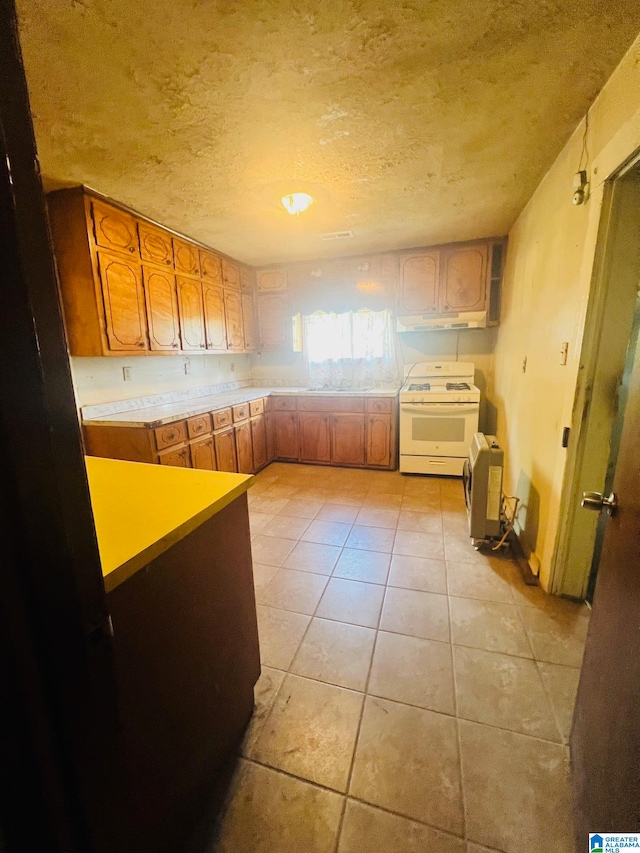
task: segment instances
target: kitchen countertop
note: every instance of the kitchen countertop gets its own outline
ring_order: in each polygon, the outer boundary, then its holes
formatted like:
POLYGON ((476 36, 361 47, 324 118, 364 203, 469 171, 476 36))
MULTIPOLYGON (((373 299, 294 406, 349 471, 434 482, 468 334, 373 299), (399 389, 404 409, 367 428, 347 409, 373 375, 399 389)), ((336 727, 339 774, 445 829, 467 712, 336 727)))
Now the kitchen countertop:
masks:
POLYGON ((270 396, 321 396, 350 397, 355 396, 378 397, 397 397, 399 388, 348 389, 348 391, 322 390, 310 390, 299 387, 248 387, 219 393, 208 396, 182 400, 154 406, 115 413, 93 418, 83 418, 83 424, 91 425, 154 428, 219 409, 244 403, 270 396))
POLYGON ((254 480, 252 475, 206 471, 85 456, 89 487, 105 587, 108 593, 248 490, 254 480))

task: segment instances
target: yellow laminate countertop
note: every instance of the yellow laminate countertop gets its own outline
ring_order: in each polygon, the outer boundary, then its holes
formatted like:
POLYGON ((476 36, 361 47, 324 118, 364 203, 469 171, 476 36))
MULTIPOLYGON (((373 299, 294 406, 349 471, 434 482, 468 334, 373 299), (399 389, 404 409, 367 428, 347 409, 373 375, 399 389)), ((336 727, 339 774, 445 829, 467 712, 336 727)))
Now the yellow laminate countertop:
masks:
POLYGON ((108 593, 249 489, 254 479, 251 475, 206 471, 85 456, 89 487, 105 587, 108 593))

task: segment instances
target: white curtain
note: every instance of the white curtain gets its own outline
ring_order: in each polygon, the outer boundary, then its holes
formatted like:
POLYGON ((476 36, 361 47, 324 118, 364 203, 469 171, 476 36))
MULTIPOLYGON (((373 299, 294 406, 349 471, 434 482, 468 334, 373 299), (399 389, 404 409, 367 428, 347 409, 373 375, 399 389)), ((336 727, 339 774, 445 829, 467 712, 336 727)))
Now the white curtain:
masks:
POLYGON ((303 346, 310 384, 315 385, 366 387, 371 384, 394 383, 398 378, 398 370, 395 352, 395 339, 391 311, 376 311, 364 309, 337 314, 319 311, 303 316, 303 346))

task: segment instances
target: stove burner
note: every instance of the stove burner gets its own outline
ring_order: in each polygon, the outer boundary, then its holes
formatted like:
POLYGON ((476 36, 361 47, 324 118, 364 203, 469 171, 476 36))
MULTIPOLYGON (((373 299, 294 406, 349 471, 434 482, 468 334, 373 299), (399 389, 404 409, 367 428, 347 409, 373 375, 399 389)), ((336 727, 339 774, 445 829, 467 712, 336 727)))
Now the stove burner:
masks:
POLYGON ((446 391, 466 391, 470 390, 470 386, 465 382, 461 382, 457 383, 446 383, 446 391))
POLYGON ((429 391, 431 387, 429 383, 424 383, 422 384, 413 384, 409 386, 409 391, 429 391))

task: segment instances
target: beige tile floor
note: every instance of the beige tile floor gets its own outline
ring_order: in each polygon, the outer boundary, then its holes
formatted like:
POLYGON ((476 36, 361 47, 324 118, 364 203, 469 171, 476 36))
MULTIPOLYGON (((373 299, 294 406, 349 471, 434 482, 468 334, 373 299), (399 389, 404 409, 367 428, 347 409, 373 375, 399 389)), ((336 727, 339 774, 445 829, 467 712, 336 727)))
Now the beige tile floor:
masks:
POLYGON ((256 711, 245 738, 227 804, 209 850, 221 853, 420 853, 436 849, 445 853, 533 853, 543 845, 560 853, 572 851, 567 742, 589 612, 587 608, 546 596, 540 589, 525 586, 508 555, 492 556, 473 550, 468 537, 460 482, 379 472, 275 463, 259 474, 249 498, 263 672, 256 689, 256 711))

